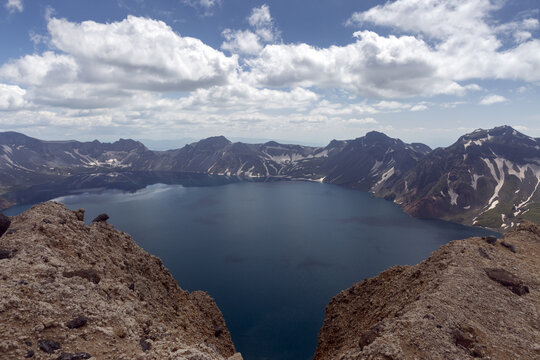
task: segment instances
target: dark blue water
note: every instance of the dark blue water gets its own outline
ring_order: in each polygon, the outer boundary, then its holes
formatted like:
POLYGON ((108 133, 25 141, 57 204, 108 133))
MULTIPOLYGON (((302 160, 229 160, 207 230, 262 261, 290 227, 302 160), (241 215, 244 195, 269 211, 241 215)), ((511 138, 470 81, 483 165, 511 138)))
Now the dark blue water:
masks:
MULTIPOLYGON (((153 185, 133 193, 107 190, 101 193, 83 194, 59 198, 72 209, 85 208, 87 221, 104 211, 110 215, 110 223, 131 234, 137 243, 151 253, 160 257, 184 290, 207 290, 216 300, 225 317, 238 351, 242 352, 246 360, 270 359, 275 360, 302 360, 311 358, 317 343, 317 335, 324 318, 324 308, 332 297, 342 290, 393 265, 418 263, 443 244, 451 240, 493 233, 486 230, 444 222, 412 219, 391 202, 372 198, 369 194, 324 184, 301 182, 278 182, 274 183, 240 183, 211 187, 183 187, 179 185, 153 185)), ((22 210, 20 206, 5 212, 11 215, 22 210)))

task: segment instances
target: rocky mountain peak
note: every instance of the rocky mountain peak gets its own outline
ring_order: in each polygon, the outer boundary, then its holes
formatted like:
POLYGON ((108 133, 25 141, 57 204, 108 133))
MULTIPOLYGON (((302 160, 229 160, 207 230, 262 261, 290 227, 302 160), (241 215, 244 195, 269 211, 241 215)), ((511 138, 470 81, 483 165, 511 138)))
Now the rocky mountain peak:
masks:
POLYGON ((365 136, 367 138, 371 138, 388 139, 389 137, 385 134, 381 132, 373 130, 366 133, 365 136))
POLYGON ((396 140, 389 137, 385 134, 381 132, 375 131, 371 131, 365 134, 365 136, 361 138, 358 138, 355 140, 362 139, 367 143, 385 143, 389 141, 392 142, 396 140))
POLYGON ((139 150, 148 150, 144 144, 138 141, 137 141, 130 139, 122 139, 122 138, 117 141, 113 143, 112 142, 112 147, 117 150, 120 151, 131 151, 136 149, 139 150))
POLYGON ((10 131, 6 132, 0 132, 0 144, 19 146, 24 145, 34 145, 40 142, 40 141, 36 139, 17 132, 10 131))
POLYGON ((210 137, 199 141, 195 143, 191 144, 195 149, 202 150, 217 151, 233 143, 223 136, 213 136, 215 137, 210 137))
POLYGON ((415 149, 415 150, 421 154, 425 155, 431 151, 433 150, 428 146, 424 144, 420 143, 412 143, 409 145, 415 149))
POLYGON ((509 126, 504 126, 497 127, 490 129, 478 129, 471 133, 466 134, 459 138, 455 145, 461 145, 466 149, 469 147, 481 146, 487 144, 513 144, 517 146, 529 146, 532 144, 536 144, 537 140, 525 135, 509 126))
POLYGON ((281 144, 275 141, 269 141, 263 144, 263 145, 267 147, 277 147, 281 146, 281 144))

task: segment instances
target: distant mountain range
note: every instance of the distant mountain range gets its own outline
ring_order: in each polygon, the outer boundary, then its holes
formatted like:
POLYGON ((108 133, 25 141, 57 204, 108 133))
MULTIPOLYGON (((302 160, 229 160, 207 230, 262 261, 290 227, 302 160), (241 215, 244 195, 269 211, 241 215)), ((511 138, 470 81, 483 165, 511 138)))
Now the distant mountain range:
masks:
POLYGON ((452 146, 431 150, 427 145, 416 143, 408 144, 378 132, 369 132, 364 137, 343 141, 334 140, 325 147, 314 147, 267 142, 263 144, 232 143, 223 136, 211 137, 174 150, 151 151, 140 142, 122 139, 113 143, 66 141, 43 141, 14 132, 0 133, 0 193, 5 194, 40 184, 63 181, 73 175, 106 173, 110 175, 129 172, 164 172, 208 174, 242 178, 265 178, 319 181, 371 192, 376 196, 395 201, 408 213, 416 217, 435 218, 499 229, 513 226, 522 218, 540 222, 540 139, 531 138, 507 126, 486 130, 479 130, 461 137, 452 146))

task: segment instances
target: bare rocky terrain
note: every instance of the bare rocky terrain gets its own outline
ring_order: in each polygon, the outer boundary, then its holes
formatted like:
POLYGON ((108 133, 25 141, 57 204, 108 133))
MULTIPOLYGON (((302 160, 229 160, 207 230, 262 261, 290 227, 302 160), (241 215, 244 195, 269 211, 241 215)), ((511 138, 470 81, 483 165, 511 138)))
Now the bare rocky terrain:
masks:
POLYGON ((11 224, 0 240, 0 359, 51 359, 72 360, 93 358, 100 359, 130 359, 241 360, 241 355, 236 352, 222 315, 214 301, 207 293, 197 291, 190 293, 181 289, 159 259, 145 252, 126 234, 115 229, 104 221, 97 221, 88 226, 83 222, 84 210, 74 212, 57 203, 49 202, 37 206, 11 219, 11 224))
POLYGON ((522 223, 516 230, 505 235, 503 240, 490 237, 454 241, 442 247, 423 262, 414 266, 396 266, 353 286, 334 297, 327 307, 324 324, 320 331, 315 360, 392 359, 524 359, 540 359, 540 260, 540 229, 530 223, 522 223))

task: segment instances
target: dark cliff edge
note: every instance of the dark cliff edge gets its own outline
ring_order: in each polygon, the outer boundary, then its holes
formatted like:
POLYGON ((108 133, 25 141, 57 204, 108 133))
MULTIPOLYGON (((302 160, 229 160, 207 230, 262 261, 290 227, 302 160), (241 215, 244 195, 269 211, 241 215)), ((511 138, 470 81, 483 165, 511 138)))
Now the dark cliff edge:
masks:
POLYGON ((0 359, 34 358, 39 359, 162 359, 241 360, 241 355, 236 352, 221 312, 214 301, 207 293, 198 291, 190 293, 181 289, 159 259, 142 250, 128 235, 115 229, 104 221, 97 221, 88 226, 83 221, 84 211, 74 212, 57 203, 50 202, 37 205, 12 219, 7 231, 0 237, 0 359))
POLYGON ((454 241, 442 247, 423 262, 414 266, 395 266, 370 279, 365 280, 340 293, 332 299, 327 307, 324 323, 320 331, 314 360, 391 359, 535 359, 540 358, 540 264, 540 229, 531 223, 521 223, 516 230, 505 235, 504 239, 486 238, 473 238, 454 241))

